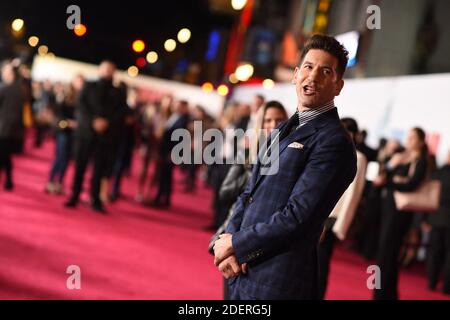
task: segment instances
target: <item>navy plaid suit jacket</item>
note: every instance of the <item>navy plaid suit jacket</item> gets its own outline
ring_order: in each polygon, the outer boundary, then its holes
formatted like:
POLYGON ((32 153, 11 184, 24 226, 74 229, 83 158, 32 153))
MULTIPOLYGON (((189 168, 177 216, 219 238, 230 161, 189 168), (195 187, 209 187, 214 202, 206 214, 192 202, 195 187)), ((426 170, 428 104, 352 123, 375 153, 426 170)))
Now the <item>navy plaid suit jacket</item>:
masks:
POLYGON ((279 162, 279 172, 274 175, 260 175, 260 162, 255 166, 252 177, 245 190, 238 199, 233 216, 226 231, 232 234, 233 249, 240 264, 248 263, 249 267, 247 274, 239 276, 229 281, 231 298, 256 299, 272 300, 277 299, 316 299, 318 295, 318 271, 317 246, 325 221, 338 201, 355 177, 356 171, 356 155, 354 145, 349 136, 341 124, 336 108, 320 115, 294 131, 290 130, 299 124, 295 114, 286 124, 280 125, 279 162), (288 147, 295 142, 302 148, 288 147))

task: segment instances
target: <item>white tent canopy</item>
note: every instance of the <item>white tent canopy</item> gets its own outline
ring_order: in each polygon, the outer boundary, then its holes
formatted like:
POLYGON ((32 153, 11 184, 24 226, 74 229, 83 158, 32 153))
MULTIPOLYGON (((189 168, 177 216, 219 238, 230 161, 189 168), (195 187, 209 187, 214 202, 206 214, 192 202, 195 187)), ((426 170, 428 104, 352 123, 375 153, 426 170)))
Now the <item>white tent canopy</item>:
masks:
MULTIPOLYGON (((162 93, 170 93, 177 99, 183 99, 188 101, 191 106, 200 105, 210 114, 215 117, 219 115, 225 102, 224 98, 214 91, 209 93, 204 92, 201 87, 182 83, 174 81, 164 80, 147 76, 139 75, 134 78, 128 76, 127 72, 122 71, 118 71, 116 76, 117 80, 125 81, 128 85, 145 90, 162 93)), ((56 57, 44 57, 36 56, 32 68, 32 76, 34 80, 40 81, 47 80, 65 82, 70 82, 76 75, 80 74, 89 79, 96 79, 98 66, 85 63, 56 57)))

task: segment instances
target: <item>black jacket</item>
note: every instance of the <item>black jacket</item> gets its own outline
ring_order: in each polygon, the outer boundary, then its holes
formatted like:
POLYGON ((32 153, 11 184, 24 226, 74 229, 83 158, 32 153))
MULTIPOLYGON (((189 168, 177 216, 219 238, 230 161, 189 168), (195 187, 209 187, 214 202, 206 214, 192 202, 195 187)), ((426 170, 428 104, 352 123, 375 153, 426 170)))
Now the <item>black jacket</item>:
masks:
POLYGON ((77 138, 81 138, 87 140, 97 139, 97 141, 105 143, 111 143, 116 142, 120 134, 120 131, 123 126, 124 117, 125 115, 126 97, 121 90, 113 86, 111 81, 100 80, 93 82, 87 82, 84 87, 79 96, 78 102, 77 113, 78 126, 75 134, 77 138), (93 129, 92 122, 96 117, 106 118, 109 122, 109 127, 103 134, 99 135, 93 129))
POLYGON ((252 173, 250 168, 242 164, 234 164, 229 170, 225 179, 223 182, 219 192, 219 199, 222 204, 226 207, 230 208, 236 201, 238 197, 243 191, 252 173))
POLYGON ((0 85, 0 139, 19 139, 23 137, 23 109, 25 101, 25 93, 20 80, 18 80, 11 84, 7 85, 0 85))
MULTIPOLYGON (((168 123, 163 135, 159 149, 160 153, 163 157, 167 157, 171 155, 172 149, 180 142, 176 141, 172 141, 172 135, 175 130, 182 129, 187 129, 189 121, 189 114, 182 115, 180 114, 171 125, 168 123)), ((178 116, 175 114, 170 117, 176 117, 178 116)), ((168 122, 173 119, 169 118, 168 122)))
POLYGON ((432 178, 441 182, 441 194, 440 205, 438 210, 435 214, 430 214, 429 218, 429 222, 433 227, 444 228, 450 229, 450 165, 446 165, 440 169, 435 172, 432 176, 432 178))
POLYGON ((74 120, 75 118, 75 107, 65 102, 57 103, 55 113, 56 117, 56 121, 55 126, 56 126, 55 131, 60 133, 71 134, 73 130, 72 128, 67 127, 67 125, 63 125, 62 121, 63 122, 66 122, 70 120, 74 120))

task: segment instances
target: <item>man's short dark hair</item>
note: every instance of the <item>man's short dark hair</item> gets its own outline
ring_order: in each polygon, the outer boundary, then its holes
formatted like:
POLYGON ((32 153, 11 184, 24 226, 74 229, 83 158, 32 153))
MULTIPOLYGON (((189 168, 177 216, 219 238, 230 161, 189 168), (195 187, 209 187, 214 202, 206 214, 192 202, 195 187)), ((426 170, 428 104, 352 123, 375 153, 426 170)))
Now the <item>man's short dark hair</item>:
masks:
POLYGON ((311 37, 304 46, 302 50, 301 57, 301 63, 308 52, 313 49, 317 49, 322 50, 330 54, 335 57, 338 61, 337 72, 340 78, 343 78, 348 62, 348 55, 349 53, 344 46, 340 43, 333 37, 325 35, 316 34, 311 37))

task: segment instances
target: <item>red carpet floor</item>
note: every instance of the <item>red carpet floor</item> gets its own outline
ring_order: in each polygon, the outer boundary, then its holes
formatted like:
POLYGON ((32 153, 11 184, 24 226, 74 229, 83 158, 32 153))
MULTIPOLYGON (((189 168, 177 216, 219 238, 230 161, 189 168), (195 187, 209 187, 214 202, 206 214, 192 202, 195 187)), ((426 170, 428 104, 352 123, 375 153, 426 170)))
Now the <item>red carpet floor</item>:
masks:
MULTIPOLYGON (((92 213, 84 204, 76 210, 64 209, 62 204, 66 197, 51 196, 43 192, 53 152, 53 145, 49 142, 40 150, 28 148, 26 154, 15 159, 15 192, 7 193, 0 189, 0 299, 222 299, 222 280, 212 263, 212 258, 206 250, 211 233, 204 230, 212 221, 211 202, 211 191, 201 188, 194 194, 184 194, 177 183, 173 201, 173 207, 168 211, 146 208, 133 201, 137 185, 135 176, 124 181, 125 198, 108 207, 109 214, 105 216, 92 213), (81 268, 81 290, 68 290, 66 286, 67 277, 66 268, 74 264, 81 268)), ((328 299, 370 299, 371 293, 366 287, 366 270, 368 263, 352 253, 342 249, 337 249, 331 271, 328 299)), ((426 291, 426 281, 422 270, 407 270, 401 274, 401 298, 406 299, 447 299, 442 294, 426 291)), ((71 181, 72 173, 70 169, 66 183, 71 181)))

